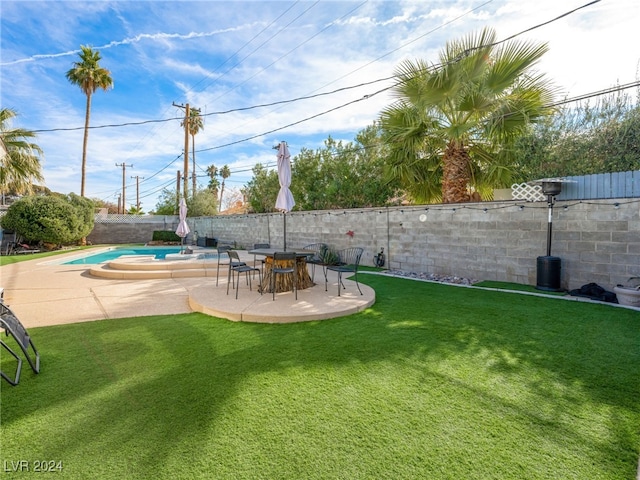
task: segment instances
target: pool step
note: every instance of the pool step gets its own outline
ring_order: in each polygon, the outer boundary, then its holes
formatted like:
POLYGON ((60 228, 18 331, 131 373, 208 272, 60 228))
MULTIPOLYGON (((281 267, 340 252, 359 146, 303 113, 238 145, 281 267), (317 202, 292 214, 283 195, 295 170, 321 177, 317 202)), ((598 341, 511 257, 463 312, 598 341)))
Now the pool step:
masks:
MULTIPOLYGON (((107 263, 93 266, 89 270, 90 275, 97 277, 115 279, 160 279, 194 277, 216 277, 218 269, 217 259, 205 260, 157 260, 152 256, 147 255, 135 256, 131 255, 121 257, 107 263)), ((239 251, 241 260, 253 264, 253 256, 239 251)), ((227 275, 228 267, 220 264, 220 275, 227 275)))

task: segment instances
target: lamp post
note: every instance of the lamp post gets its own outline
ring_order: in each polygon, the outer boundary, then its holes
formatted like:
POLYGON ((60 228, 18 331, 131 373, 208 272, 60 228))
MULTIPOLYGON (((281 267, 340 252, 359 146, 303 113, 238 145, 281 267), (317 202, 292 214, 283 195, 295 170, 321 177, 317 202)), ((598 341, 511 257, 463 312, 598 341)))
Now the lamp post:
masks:
POLYGON ((548 178, 531 182, 532 184, 541 186, 542 193, 547 196, 548 211, 546 256, 541 256, 537 257, 537 281, 536 288, 540 290, 551 291, 561 291, 561 259, 558 257, 551 256, 552 233, 553 219, 553 208, 557 195, 561 192, 564 179, 558 178, 548 178))

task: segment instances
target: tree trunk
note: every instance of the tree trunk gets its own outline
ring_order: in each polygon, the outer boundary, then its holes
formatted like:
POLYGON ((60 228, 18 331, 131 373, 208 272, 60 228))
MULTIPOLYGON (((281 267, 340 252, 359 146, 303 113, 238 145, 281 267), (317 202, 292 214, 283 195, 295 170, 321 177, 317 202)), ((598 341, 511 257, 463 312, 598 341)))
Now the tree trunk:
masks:
MULTIPOLYGON (((80 196, 85 198, 85 188, 86 166, 86 160, 88 140, 90 118, 91 102, 91 92, 87 91, 87 96, 85 118, 85 125, 83 143, 83 149, 81 171, 81 189, 80 196)), ((82 237, 79 242, 81 246, 85 246, 87 244, 86 237, 82 237)))
POLYGON ((470 158, 463 145, 452 140, 447 146, 443 158, 442 199, 443 203, 455 203, 468 202, 470 199, 468 191, 470 176, 470 158))
POLYGON ((86 164, 86 159, 88 139, 89 129, 90 116, 91 104, 91 92, 87 92, 87 96, 85 118, 85 123, 83 143, 83 149, 81 171, 81 187, 80 196, 83 197, 85 196, 85 186, 86 164))

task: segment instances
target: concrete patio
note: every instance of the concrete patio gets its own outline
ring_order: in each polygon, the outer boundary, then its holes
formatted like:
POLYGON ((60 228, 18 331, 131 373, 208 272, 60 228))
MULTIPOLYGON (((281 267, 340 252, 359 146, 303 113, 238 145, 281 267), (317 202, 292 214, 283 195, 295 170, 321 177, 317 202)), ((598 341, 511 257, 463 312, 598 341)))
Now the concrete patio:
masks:
MULTIPOLYGON (((118 263, 128 264, 128 268, 115 269, 102 265, 62 265, 63 261, 79 256, 76 252, 44 259, 34 259, 0 267, 0 285, 4 290, 4 299, 26 328, 115 318, 199 312, 235 321, 278 323, 321 320, 343 316, 364 310, 375 302, 375 292, 368 286, 359 284, 364 295, 360 295, 354 281, 344 280, 346 288, 338 298, 337 277, 330 274, 328 278, 328 291, 325 291, 324 277, 320 268, 315 271, 315 286, 299 291, 297 302, 292 292, 278 293, 274 302, 270 294, 260 295, 257 290, 257 276, 251 292, 242 275, 237 300, 231 288, 227 296, 227 266, 221 266, 219 283, 216 287, 216 261, 207 261, 197 267, 181 260, 163 262, 160 270, 150 266, 159 263, 148 258, 124 259, 118 263)), ((254 256, 241 251, 241 260, 252 263, 254 256)))

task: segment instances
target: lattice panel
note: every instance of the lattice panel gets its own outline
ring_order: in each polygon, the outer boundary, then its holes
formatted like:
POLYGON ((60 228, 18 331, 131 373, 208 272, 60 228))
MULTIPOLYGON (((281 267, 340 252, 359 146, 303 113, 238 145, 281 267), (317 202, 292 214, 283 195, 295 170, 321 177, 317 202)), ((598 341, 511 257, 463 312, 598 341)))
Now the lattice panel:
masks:
POLYGON ((542 193, 542 189, 540 185, 530 185, 526 183, 520 184, 514 184, 511 186, 512 192, 512 198, 515 200, 538 201, 544 201, 547 197, 542 193))

